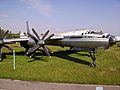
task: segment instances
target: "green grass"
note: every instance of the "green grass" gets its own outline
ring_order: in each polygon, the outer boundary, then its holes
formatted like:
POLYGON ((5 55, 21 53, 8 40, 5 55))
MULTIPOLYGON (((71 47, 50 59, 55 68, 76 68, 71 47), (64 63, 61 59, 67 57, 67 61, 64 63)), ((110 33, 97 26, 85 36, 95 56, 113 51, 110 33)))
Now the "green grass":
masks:
POLYGON ((49 46, 52 50, 54 52, 51 58, 50 58, 45 54, 41 51, 38 51, 35 57, 31 59, 30 59, 26 56, 24 56, 24 49, 19 46, 18 44, 12 45, 10 46, 16 50, 16 69, 14 72, 12 65, 12 61, 13 61, 12 57, 12 53, 9 53, 9 51, 5 49, 3 49, 4 53, 4 59, 1 63, 0 61, 0 78, 9 79, 29 80, 36 81, 50 82, 69 83, 91 84, 99 84, 116 85, 120 85, 120 47, 118 47, 118 45, 120 46, 120 43, 118 43, 118 44, 106 50, 102 49, 99 49, 96 55, 97 59, 97 67, 95 68, 89 67, 89 62, 92 62, 91 58, 87 56, 90 55, 86 52, 79 52, 71 53, 71 54, 65 51, 68 48, 64 48, 53 46, 49 46))

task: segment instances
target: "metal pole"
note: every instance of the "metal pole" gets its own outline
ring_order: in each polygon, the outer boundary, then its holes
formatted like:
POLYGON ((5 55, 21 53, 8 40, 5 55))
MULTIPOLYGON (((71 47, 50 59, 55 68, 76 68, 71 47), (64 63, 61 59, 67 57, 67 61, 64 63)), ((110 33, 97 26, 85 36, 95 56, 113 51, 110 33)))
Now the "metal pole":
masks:
POLYGON ((13 50, 13 68, 15 71, 16 67, 15 56, 15 50, 13 50))
POLYGON ((2 61, 2 47, 0 50, 0 61, 2 61))

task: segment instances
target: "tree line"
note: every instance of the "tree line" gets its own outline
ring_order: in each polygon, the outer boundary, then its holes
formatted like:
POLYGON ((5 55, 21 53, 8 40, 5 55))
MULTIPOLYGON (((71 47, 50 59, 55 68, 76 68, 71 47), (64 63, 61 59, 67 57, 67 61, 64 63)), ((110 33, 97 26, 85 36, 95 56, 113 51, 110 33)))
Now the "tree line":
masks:
MULTIPOLYGON (((12 33, 12 31, 9 31, 6 37, 6 38, 10 38, 8 39, 13 38, 19 38, 20 37, 20 33, 12 33)), ((1 29, 1 26, 0 29, 0 37, 2 37, 5 33, 7 30, 1 29)))

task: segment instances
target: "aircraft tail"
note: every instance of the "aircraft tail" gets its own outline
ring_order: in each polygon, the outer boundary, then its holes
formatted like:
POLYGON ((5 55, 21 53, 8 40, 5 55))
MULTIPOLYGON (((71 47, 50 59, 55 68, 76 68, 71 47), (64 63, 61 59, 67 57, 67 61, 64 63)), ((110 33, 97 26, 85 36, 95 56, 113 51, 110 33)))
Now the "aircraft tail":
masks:
POLYGON ((27 20, 26 22, 26 26, 27 32, 20 32, 20 38, 27 38, 28 37, 28 33, 30 33, 29 24, 27 20))
POLYGON ((30 33, 29 25, 28 21, 26 21, 27 33, 30 33))

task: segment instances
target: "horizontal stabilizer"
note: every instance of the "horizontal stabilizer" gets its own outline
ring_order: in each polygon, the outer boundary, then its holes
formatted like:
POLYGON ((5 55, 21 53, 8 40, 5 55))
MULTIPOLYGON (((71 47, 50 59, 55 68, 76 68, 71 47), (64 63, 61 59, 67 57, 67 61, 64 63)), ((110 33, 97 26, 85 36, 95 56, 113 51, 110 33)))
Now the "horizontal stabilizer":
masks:
POLYGON ((19 42, 28 41, 30 39, 26 38, 16 38, 12 39, 5 39, 4 42, 6 44, 10 44, 14 42, 19 42))

